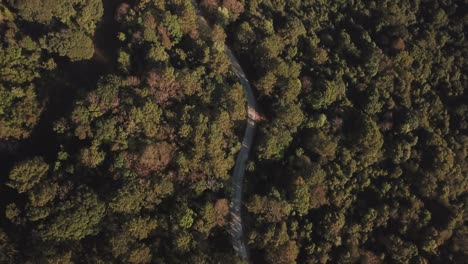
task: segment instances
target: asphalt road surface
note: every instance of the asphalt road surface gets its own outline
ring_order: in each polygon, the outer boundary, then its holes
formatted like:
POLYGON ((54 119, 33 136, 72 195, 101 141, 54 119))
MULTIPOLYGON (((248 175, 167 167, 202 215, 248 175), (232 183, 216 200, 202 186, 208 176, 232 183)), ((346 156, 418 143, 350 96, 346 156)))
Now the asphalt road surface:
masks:
MULTIPOLYGON (((232 192, 230 212, 230 232, 233 246, 240 258, 250 263, 248 250, 245 244, 242 219, 242 205, 243 183, 247 161, 251 150, 256 130, 256 122, 259 118, 256 101, 250 84, 238 60, 227 45, 225 45, 225 50, 231 62, 232 69, 237 76, 244 90, 247 99, 248 111, 247 125, 245 131, 242 145, 237 157, 232 177, 232 192)), ((197 12, 199 22, 201 29, 210 31, 211 29, 206 21, 200 13, 198 6, 195 0, 191 0, 197 12)))
POLYGON ((244 89, 247 98, 248 112, 247 124, 244 135, 241 148, 236 161, 232 177, 232 192, 230 216, 231 215, 230 230, 233 246, 236 251, 241 258, 248 261, 249 260, 248 251, 244 239, 241 210, 242 206, 243 181, 247 162, 250 150, 252 146, 256 130, 256 121, 258 117, 256 102, 249 82, 246 77, 244 72, 237 59, 228 47, 226 47, 226 51, 232 63, 232 67, 244 89))

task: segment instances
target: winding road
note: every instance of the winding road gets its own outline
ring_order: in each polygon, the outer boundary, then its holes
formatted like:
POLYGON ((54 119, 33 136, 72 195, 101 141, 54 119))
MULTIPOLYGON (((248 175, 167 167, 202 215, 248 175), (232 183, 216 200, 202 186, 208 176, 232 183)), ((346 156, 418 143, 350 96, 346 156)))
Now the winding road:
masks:
MULTIPOLYGON (((239 81, 243 87, 247 99, 248 111, 247 125, 245 131, 242 145, 237 157, 232 177, 232 192, 230 214, 231 219, 230 224, 230 232, 234 249, 242 260, 249 262, 249 255, 248 250, 245 244, 242 220, 242 205, 243 183, 247 161, 251 150, 256 130, 256 122, 260 116, 257 110, 257 104, 250 84, 238 60, 229 47, 225 43, 225 50, 231 62, 231 66, 239 81)), ((204 29, 211 30, 208 24, 202 15, 195 0, 191 0, 192 3, 197 13, 200 26, 204 29)))
POLYGON ((245 260, 249 260, 247 249, 244 240, 244 236, 242 223, 241 210, 242 205, 243 181, 247 162, 250 150, 252 146, 256 130, 256 122, 258 118, 256 101, 249 82, 237 59, 228 47, 226 47, 226 51, 231 61, 233 70, 237 76, 244 89, 247 98, 248 112, 247 124, 244 135, 241 148, 238 154, 232 177, 232 188, 231 209, 230 214, 231 218, 230 227, 230 231, 234 248, 240 257, 245 260))

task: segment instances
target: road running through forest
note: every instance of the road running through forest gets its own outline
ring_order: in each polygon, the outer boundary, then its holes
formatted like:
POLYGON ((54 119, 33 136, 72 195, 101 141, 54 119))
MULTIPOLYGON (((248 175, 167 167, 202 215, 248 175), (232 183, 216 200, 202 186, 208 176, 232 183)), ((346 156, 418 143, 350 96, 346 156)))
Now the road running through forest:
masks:
MULTIPOLYGON (((247 123, 241 148, 237 157, 232 177, 232 193, 230 211, 230 232, 233 246, 240 258, 250 263, 248 250, 245 244, 242 219, 242 205, 243 183, 247 161, 251 150, 256 130, 256 121, 259 120, 260 114, 258 116, 257 105, 251 86, 238 60, 229 47, 225 43, 225 50, 231 62, 232 69, 243 87, 247 100, 248 112, 247 123)), ((195 0, 191 0, 192 3, 197 13, 200 27, 211 32, 211 29, 201 13, 195 0)))

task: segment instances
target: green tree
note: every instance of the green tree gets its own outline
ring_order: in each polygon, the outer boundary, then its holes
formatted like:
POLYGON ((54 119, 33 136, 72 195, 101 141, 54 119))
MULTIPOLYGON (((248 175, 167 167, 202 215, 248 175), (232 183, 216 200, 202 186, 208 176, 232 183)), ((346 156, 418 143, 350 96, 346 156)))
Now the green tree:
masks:
POLYGON ((132 219, 126 224, 124 229, 130 234, 137 239, 140 240, 146 239, 150 234, 153 230, 155 230, 157 226, 157 221, 154 219, 149 218, 151 217, 136 217, 132 219))
POLYGON ((20 16, 27 21, 48 24, 52 22, 52 18, 58 18, 62 23, 66 23, 70 21, 70 17, 74 15, 75 11, 73 7, 73 1, 67 1, 47 0, 43 1, 39 0, 21 0, 17 1, 12 1, 20 16))
POLYGON ((54 209, 54 213, 38 226, 38 234, 45 240, 53 240, 57 241, 68 240, 79 240, 89 235, 96 234, 99 229, 99 224, 105 213, 105 205, 97 196, 93 191, 87 188, 80 188, 70 199, 61 203, 54 209))
POLYGON ((94 168, 101 164, 104 160, 105 158, 105 154, 104 152, 99 150, 100 149, 96 146, 90 146, 92 147, 82 149, 80 155, 80 160, 83 165, 90 168, 94 168))
POLYGON ((187 229, 191 227, 194 221, 193 216, 194 216, 194 212, 188 207, 187 206, 183 206, 178 210, 177 215, 178 225, 185 229, 187 229))
POLYGON ((308 96, 307 99, 310 104, 313 108, 318 109, 326 107, 333 103, 339 99, 343 96, 345 89, 344 83, 340 80, 329 81, 327 80, 323 80, 318 82, 317 89, 308 96))
POLYGON ((261 221, 269 222, 271 223, 280 222, 287 218, 291 211, 291 207, 286 201, 282 201, 272 197, 268 197, 255 195, 247 205, 248 211, 252 213, 257 215, 257 218, 261 221))
POLYGON ((0 123, 3 123, 0 127, 0 138, 5 139, 16 139, 27 138, 38 121, 41 113, 41 107, 36 96, 34 86, 32 85, 25 89, 18 88, 14 88, 9 91, 3 86, 0 83, 0 123))
POLYGON ((309 190, 309 186, 306 183, 303 178, 298 178, 294 183, 292 187, 292 200, 291 204, 294 210, 300 214, 298 215, 306 215, 310 208, 310 201, 311 195, 309 190))
POLYGON ((91 38, 81 31, 67 29, 57 32, 50 33, 41 40, 41 46, 45 49, 50 52, 59 54, 61 56, 66 56, 72 61, 86 60, 91 59, 94 53, 94 45, 91 38))
POLYGON ((47 173, 49 169, 49 165, 44 161, 42 157, 36 157, 22 162, 15 165, 9 174, 9 180, 6 185, 16 189, 19 193, 23 193, 29 190, 37 184, 47 173))
POLYGON ((356 151, 359 155, 359 159, 365 167, 377 161, 381 156, 381 151, 383 144, 383 137, 375 121, 367 116, 361 116, 358 121, 359 129, 354 139, 354 142, 358 148, 356 151))
POLYGON ((26 34, 22 34, 16 24, 12 21, 2 26, 0 44, 0 85, 0 138, 6 140, 27 138, 38 121, 44 105, 42 100, 37 95, 37 91, 41 88, 37 83, 40 78, 55 67, 53 60, 48 60, 41 55, 39 45, 26 34))
POLYGON ((315 129, 307 131, 304 141, 304 145, 306 149, 315 153, 326 159, 333 160, 335 157, 338 144, 331 136, 326 134, 321 130, 315 129))
POLYGON ((133 249, 132 249, 130 253, 129 252, 128 262, 133 264, 137 264, 150 263, 152 258, 151 250, 148 246, 142 245, 140 245, 133 249))
POLYGON ((56 197, 58 190, 59 192, 59 186, 57 183, 44 181, 46 182, 41 183, 37 185, 31 190, 28 192, 29 198, 31 205, 38 207, 44 206, 45 205, 49 202, 54 201, 52 200, 56 197))
POLYGON ((269 250, 268 250, 266 258, 267 259, 269 263, 287 264, 291 264, 296 263, 296 258, 297 258, 299 254, 299 250, 297 245, 295 241, 288 241, 288 242, 281 246, 277 248, 273 248, 269 250))
POLYGON ((67 25, 71 28, 76 27, 90 35, 92 34, 103 14, 103 6, 101 1, 95 0, 68 0, 64 1, 52 0, 20 0, 16 1, 10 1, 18 11, 19 16, 25 20, 31 22, 36 22, 49 25, 53 25, 53 20, 56 19, 62 23, 67 25))

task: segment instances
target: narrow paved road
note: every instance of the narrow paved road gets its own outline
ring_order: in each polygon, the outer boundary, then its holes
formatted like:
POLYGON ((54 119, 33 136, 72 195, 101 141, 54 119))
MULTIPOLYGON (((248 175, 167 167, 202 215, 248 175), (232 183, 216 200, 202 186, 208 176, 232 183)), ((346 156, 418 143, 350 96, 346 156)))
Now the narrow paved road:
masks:
POLYGON ((232 192, 230 216, 231 216, 230 228, 234 248, 241 258, 248 261, 248 252, 245 243, 242 222, 241 211, 242 205, 243 183, 246 165, 253 142, 256 130, 257 110, 256 101, 249 82, 246 77, 244 72, 236 58, 228 47, 226 47, 226 51, 232 63, 232 67, 244 89, 247 98, 248 108, 248 114, 247 123, 241 148, 236 161, 232 177, 232 192))
MULTIPOLYGON (((253 142, 256 130, 256 122, 259 118, 256 101, 249 82, 238 60, 227 45, 224 46, 227 54, 230 59, 234 73, 235 73, 244 89, 247 98, 248 110, 248 114, 247 123, 241 148, 236 161, 232 177, 232 193, 230 213, 231 220, 230 225, 230 232, 233 246, 238 255, 245 261, 250 262, 247 248, 245 244, 242 220, 242 205, 243 183, 246 165, 253 142)), ((210 30, 209 25, 200 13, 196 0, 191 0, 191 1, 197 12, 199 22, 200 26, 204 29, 210 30)))

